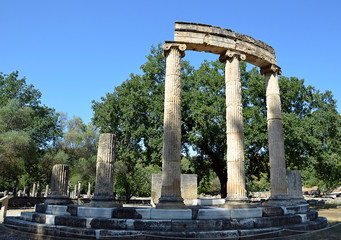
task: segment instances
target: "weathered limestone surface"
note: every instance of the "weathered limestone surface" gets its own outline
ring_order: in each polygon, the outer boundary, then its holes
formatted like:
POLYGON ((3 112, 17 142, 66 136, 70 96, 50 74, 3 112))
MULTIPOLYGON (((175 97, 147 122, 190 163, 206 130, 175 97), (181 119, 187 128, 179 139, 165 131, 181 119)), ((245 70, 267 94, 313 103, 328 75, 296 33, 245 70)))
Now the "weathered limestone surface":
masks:
POLYGON ((67 195, 67 191, 69 172, 69 166, 64 164, 57 164, 53 166, 51 180, 51 193, 48 197, 45 202, 47 204, 65 204, 69 203, 69 199, 67 195))
POLYGON ((181 22, 175 22, 175 34, 174 41, 184 43, 187 45, 187 50, 201 51, 210 52, 216 54, 223 54, 228 50, 239 52, 246 55, 246 61, 259 67, 265 67, 273 64, 277 64, 274 49, 270 46, 261 41, 255 39, 249 36, 235 32, 231 30, 204 24, 181 22))
MULTIPOLYGON (((197 175, 195 174, 181 174, 181 195, 184 200, 185 205, 193 205, 193 200, 198 198, 197 197, 197 175)), ((162 178, 162 174, 152 174, 152 182, 151 201, 152 205, 158 204, 159 200, 161 196, 162 178)))
POLYGON ((103 134, 100 134, 98 146, 97 162, 96 167, 96 182, 94 195, 92 198, 91 204, 94 206, 109 207, 120 206, 122 205, 114 202, 115 199, 113 194, 114 174, 115 150, 116 144, 116 140, 115 135, 107 133, 103 134))
POLYGON ((163 46, 166 59, 165 97, 164 108, 164 125, 163 148, 162 171, 162 182, 161 197, 157 206, 157 208, 184 208, 183 198, 181 196, 181 189, 180 185, 181 179, 181 119, 181 59, 184 55, 184 50, 186 49, 186 45, 180 44, 166 44, 163 46))
POLYGON ((306 202, 303 195, 302 190, 301 171, 297 170, 289 170, 287 171, 288 189, 288 197, 292 200, 296 201, 296 204, 298 200, 299 202, 300 203, 306 203, 306 202))
POLYGON ((270 200, 276 200, 287 199, 286 163, 285 160, 283 127, 282 122, 281 104, 278 81, 278 74, 280 74, 280 69, 273 65, 269 67, 261 69, 261 73, 265 75, 266 87, 267 120, 268 122, 268 141, 269 145, 270 167, 271 191, 271 195, 270 200))
POLYGON ((228 172, 227 193, 227 201, 247 201, 247 195, 245 177, 244 145, 244 133, 242 107, 242 96, 240 76, 240 68, 239 66, 240 60, 245 60, 245 56, 237 53, 228 51, 226 54, 221 56, 220 60, 225 62, 225 73, 226 95, 226 123, 227 145, 227 168, 228 172))

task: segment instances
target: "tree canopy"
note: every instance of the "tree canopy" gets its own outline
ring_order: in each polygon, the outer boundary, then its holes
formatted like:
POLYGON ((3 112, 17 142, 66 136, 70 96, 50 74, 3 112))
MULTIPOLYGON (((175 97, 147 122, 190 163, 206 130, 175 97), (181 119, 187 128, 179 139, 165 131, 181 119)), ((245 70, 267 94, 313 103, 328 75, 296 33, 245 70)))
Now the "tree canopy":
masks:
MULTIPOLYGON (((128 172, 132 172, 137 163, 147 166, 161 166, 162 148, 165 60, 162 54, 162 47, 151 47, 151 54, 147 56, 147 62, 141 66, 142 74, 131 74, 129 79, 116 88, 113 93, 108 93, 97 102, 93 101, 92 107, 94 111, 93 124, 103 132, 114 133, 118 138, 117 159, 125 164, 128 172)), ((340 116, 336 109, 336 103, 330 91, 322 93, 311 86, 305 86, 304 81, 293 77, 280 76, 279 80, 282 103, 287 169, 301 169, 304 182, 311 185, 316 184, 329 188, 340 184, 340 153, 338 147, 340 140, 340 116)), ((201 181, 210 181, 210 175, 207 169, 211 168, 220 180, 222 196, 226 195, 226 138, 224 64, 217 61, 210 62, 204 61, 198 69, 193 68, 188 61, 182 61, 182 162, 186 162, 187 166, 184 172, 197 173, 201 181)), ((267 132, 265 82, 264 78, 255 67, 247 71, 245 62, 240 63, 243 94, 243 111, 245 131, 245 155, 248 185, 251 190, 255 182, 265 176, 269 179, 269 159, 267 143, 267 132)))

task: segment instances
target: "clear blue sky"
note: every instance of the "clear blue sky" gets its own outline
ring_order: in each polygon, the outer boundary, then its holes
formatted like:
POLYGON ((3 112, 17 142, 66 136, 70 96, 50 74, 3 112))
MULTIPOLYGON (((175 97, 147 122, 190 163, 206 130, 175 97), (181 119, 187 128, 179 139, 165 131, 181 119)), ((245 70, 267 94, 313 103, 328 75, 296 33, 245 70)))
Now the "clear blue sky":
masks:
MULTIPOLYGON (((69 0, 29 0, 13 0, 9 1, 1 0, 0 5, 0 72, 7 73, 18 70, 21 77, 26 77, 28 83, 33 85, 43 93, 42 102, 60 112, 68 113, 69 117, 80 116, 87 124, 92 118, 91 101, 98 100, 108 92, 113 92, 114 88, 128 78, 130 73, 140 73, 139 67, 145 62, 151 46, 174 38, 174 21, 184 21, 208 24, 231 29, 237 32, 249 35, 270 45, 276 50, 278 64, 282 69, 283 75, 304 78, 307 84, 314 86, 322 91, 331 90, 341 107, 340 65, 341 47, 341 0, 328 1, 304 0, 286 1, 247 1, 213 1, 202 0, 188 1, 159 1, 69 0)), ((205 59, 213 60, 218 57, 210 54, 186 52, 186 60, 197 66, 205 59)))

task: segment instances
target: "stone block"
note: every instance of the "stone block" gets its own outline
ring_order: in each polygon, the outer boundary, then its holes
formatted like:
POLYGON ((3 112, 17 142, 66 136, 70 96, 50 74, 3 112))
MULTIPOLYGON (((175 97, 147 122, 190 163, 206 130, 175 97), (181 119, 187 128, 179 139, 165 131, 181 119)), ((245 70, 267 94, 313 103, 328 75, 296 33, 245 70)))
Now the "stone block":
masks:
POLYGON ((223 208, 215 208, 213 209, 199 209, 197 219, 230 219, 231 217, 231 209, 223 208))
POLYGON ((142 215, 137 212, 136 209, 137 208, 130 208, 126 207, 124 208, 114 208, 112 212, 112 218, 127 219, 142 219, 142 215))
POLYGON ((71 215, 67 210, 68 206, 58 205, 48 205, 46 209, 46 214, 61 215, 71 216, 71 215))
POLYGON ((84 228, 86 228, 87 222, 85 218, 76 217, 70 216, 55 216, 55 225, 59 225, 71 227, 84 228))
POLYGON ((27 221, 32 221, 33 217, 33 215, 36 213, 34 212, 21 212, 20 220, 21 219, 27 221))
POLYGON ((171 230, 173 231, 180 232, 197 231, 198 231, 198 225, 199 221, 197 220, 172 220, 171 223, 171 230))
MULTIPOLYGON (((197 175, 195 174, 181 174, 181 195, 186 205, 192 205, 194 199, 197 199, 197 175)), ((151 203, 154 207, 157 204, 161 195, 162 179, 162 175, 160 174, 152 174, 152 184, 151 199, 151 203)))
POLYGON ((51 225, 55 225, 55 217, 57 216, 53 215, 46 215, 46 219, 45 224, 51 225))
POLYGON ((207 238, 208 235, 210 238, 211 239, 225 239, 238 240, 239 238, 239 234, 238 230, 226 230, 224 231, 216 231, 202 232, 198 232, 196 235, 196 236, 198 239, 203 238, 207 238))
POLYGON ((126 220, 120 219, 107 219, 97 218, 93 218, 90 223, 91 228, 93 228, 100 229, 98 228, 105 229, 114 229, 123 230, 127 229, 127 225, 126 220))
POLYGON ((299 224, 302 222, 302 218, 300 216, 296 215, 284 215, 286 216, 267 217, 263 218, 255 219, 255 228, 262 228, 275 227, 279 227, 287 225, 299 224))
POLYGON ((262 216, 264 217, 279 216, 284 215, 284 209, 280 207, 262 207, 262 216))
POLYGON ((41 203, 40 204, 36 204, 35 207, 35 212, 44 213, 46 212, 48 205, 41 203))
POLYGON ((77 216, 78 210, 78 206, 76 205, 68 205, 67 208, 67 213, 68 211, 71 215, 72 216, 77 216))
POLYGON ((213 198, 215 199, 194 199, 193 201, 193 205, 202 206, 208 206, 221 205, 225 204, 226 199, 217 198, 213 198))
POLYGON ((165 220, 176 219, 188 219, 188 220, 192 219, 192 213, 191 209, 151 209, 151 219, 165 220))
POLYGON ((136 208, 136 212, 143 217, 141 218, 143 219, 150 219, 151 217, 151 208, 136 208))
POLYGON ((245 208, 243 209, 231 209, 231 217, 232 219, 249 218, 258 218, 262 217, 262 209, 260 208, 245 208))
POLYGON ((34 214, 33 214, 32 218, 32 222, 43 223, 43 225, 46 221, 46 215, 44 214, 36 213, 34 214))
POLYGON ((173 221, 185 221, 183 220, 135 220, 133 224, 134 224, 134 230, 156 231, 174 231, 172 227, 173 227, 173 221))
POLYGON ((318 215, 318 212, 314 210, 310 210, 312 211, 307 212, 307 218, 311 221, 317 219, 318 215))
POLYGON ((80 217, 97 218, 112 218, 113 210, 113 208, 103 208, 85 207, 78 207, 78 214, 76 214, 80 217))

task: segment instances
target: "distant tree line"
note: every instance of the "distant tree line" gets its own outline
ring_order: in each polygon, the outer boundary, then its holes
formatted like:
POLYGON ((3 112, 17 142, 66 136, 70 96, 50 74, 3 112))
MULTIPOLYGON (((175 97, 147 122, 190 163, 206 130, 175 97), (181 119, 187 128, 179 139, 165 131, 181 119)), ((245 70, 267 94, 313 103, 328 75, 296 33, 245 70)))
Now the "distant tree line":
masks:
MULTIPOLYGON (((117 138, 115 172, 115 193, 128 199, 133 195, 150 196, 151 173, 161 173, 162 156, 163 113, 165 66, 161 45, 152 48, 145 64, 141 66, 142 74, 133 74, 111 93, 107 93, 100 101, 93 101, 92 108, 94 113, 92 123, 85 125, 80 117, 69 118, 42 104, 40 91, 27 84, 25 78, 20 79, 17 71, 7 75, 0 72, 0 190, 10 188, 16 180, 20 187, 39 181, 43 184, 49 183, 52 166, 58 163, 70 164, 72 185, 81 180, 85 191, 87 182, 95 184, 95 178, 97 143, 99 133, 114 133, 117 138)), ((292 77, 281 76, 279 80, 282 104, 287 168, 301 170, 304 184, 310 186, 317 185, 322 189, 331 189, 341 184, 341 117, 337 110, 336 101, 330 91, 322 92, 311 86, 306 86, 303 80, 292 77)), ((182 173, 198 173, 198 192, 220 193, 226 197, 226 137, 224 64, 217 61, 204 61, 197 70, 187 61, 182 61, 182 173)), ((266 100, 264 78, 256 67, 247 71, 245 62, 240 63, 243 94, 243 108, 245 139, 245 152, 247 185, 250 192, 269 189, 269 157, 267 139, 266 100)))

